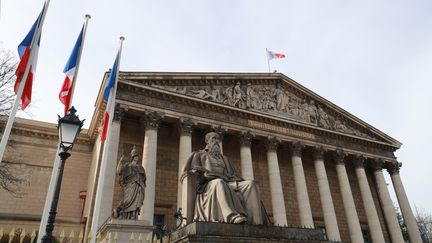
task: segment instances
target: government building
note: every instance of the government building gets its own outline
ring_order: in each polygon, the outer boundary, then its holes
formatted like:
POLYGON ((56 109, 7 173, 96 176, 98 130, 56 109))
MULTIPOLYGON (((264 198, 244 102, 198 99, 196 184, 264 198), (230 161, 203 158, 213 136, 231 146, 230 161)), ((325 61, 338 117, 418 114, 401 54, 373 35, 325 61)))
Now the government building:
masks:
MULTIPOLYGON (((188 190, 181 181, 184 166, 192 152, 205 149, 205 134, 211 131, 218 133, 222 141, 222 150, 243 178, 255 181, 259 187, 264 207, 274 225, 282 228, 315 229, 322 234, 322 241, 363 242, 404 242, 389 190, 394 190, 412 242, 422 242, 399 172, 401 165, 393 153, 400 148, 401 143, 281 73, 183 73, 157 72, 119 72, 114 118, 109 133, 109 147, 105 147, 100 138, 102 122, 106 104, 102 97, 108 73, 104 75, 89 128, 82 131, 66 163, 56 221, 55 235, 86 240, 95 224, 100 232, 109 224, 112 213, 119 203, 122 194, 116 168, 122 154, 129 161, 131 149, 135 146, 146 173, 145 199, 138 218, 145 226, 166 225, 166 232, 174 232, 179 223, 173 215, 181 208, 185 220, 183 225, 192 223, 188 190), (95 209, 97 194, 100 198, 100 206, 95 209), (391 182, 384 179, 386 173, 390 174, 391 182), (93 222, 94 212, 98 213, 97 222, 93 222), (103 155, 107 157, 106 164, 101 164, 103 155)), ((49 184, 58 142, 58 132, 55 124, 23 119, 16 119, 4 160, 14 172, 18 171, 25 180, 18 198, 0 189, 0 227, 7 236, 13 229, 15 235, 22 234, 30 235, 34 229, 38 230, 49 184)), ((231 242, 227 240, 210 242, 231 242)))

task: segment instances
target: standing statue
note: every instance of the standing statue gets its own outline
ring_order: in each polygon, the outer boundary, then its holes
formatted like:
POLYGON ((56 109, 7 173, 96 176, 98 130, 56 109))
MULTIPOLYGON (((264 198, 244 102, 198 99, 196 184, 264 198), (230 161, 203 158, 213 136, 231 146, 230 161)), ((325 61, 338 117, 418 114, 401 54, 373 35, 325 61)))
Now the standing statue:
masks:
POLYGON ((198 177, 197 194, 195 202, 194 221, 217 222, 241 224, 244 223, 258 225, 269 224, 269 219, 261 202, 259 189, 254 181, 245 180, 236 174, 228 158, 221 153, 221 141, 219 135, 213 131, 205 135, 205 141, 207 145, 205 149, 192 154, 187 161, 184 168, 184 176, 191 173, 195 173, 198 177))
POLYGON ((119 183, 121 187, 121 199, 118 207, 114 210, 113 215, 114 218, 135 220, 137 219, 142 205, 144 200, 145 193, 146 179, 146 175, 145 171, 143 167, 139 162, 139 156, 134 145, 131 151, 131 160, 129 163, 125 162, 123 154, 117 166, 117 172, 119 176, 119 183))

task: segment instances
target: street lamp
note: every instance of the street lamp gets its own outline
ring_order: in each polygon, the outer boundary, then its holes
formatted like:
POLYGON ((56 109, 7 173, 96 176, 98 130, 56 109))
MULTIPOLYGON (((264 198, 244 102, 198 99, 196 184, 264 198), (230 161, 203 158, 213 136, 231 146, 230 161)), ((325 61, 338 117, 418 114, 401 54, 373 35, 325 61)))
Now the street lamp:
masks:
POLYGON ((77 115, 74 107, 71 107, 68 113, 63 117, 59 117, 58 121, 58 125, 60 145, 60 151, 59 156, 61 160, 60 163, 58 176, 57 181, 55 187, 54 196, 51 204, 51 208, 49 213, 48 222, 46 226, 45 234, 42 239, 42 243, 50 243, 55 242, 52 233, 54 229, 55 218, 57 213, 56 211, 59 198, 64 166, 67 158, 70 157, 70 153, 67 151, 71 150, 77 137, 80 132, 83 125, 84 120, 81 121, 77 115))

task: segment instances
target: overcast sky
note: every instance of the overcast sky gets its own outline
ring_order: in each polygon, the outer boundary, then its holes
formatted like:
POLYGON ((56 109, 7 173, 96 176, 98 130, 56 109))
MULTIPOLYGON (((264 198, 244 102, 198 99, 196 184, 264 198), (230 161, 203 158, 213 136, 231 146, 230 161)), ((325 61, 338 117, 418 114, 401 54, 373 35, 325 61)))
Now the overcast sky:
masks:
MULTIPOLYGON (((63 69, 83 23, 85 13, 91 14, 74 100, 74 104, 82 118, 87 118, 87 127, 92 116, 95 100, 104 73, 112 66, 121 34, 126 37, 124 44, 120 71, 248 72, 268 72, 265 48, 287 54, 285 59, 271 61, 272 68, 288 76, 368 123, 403 143, 402 148, 395 154, 402 163, 401 176, 411 203, 432 213, 432 164, 431 153, 432 85, 432 0, 350 1, 345 0, 293 1, 258 1, 220 0, 216 1, 196 0, 170 1, 122 0, 76 1, 56 0, 50 4, 43 30, 36 76, 34 81, 32 106, 30 110, 36 120, 56 122, 57 114, 62 114, 62 106, 58 100, 58 92, 64 79, 63 69)), ((43 0, 2 0, 1 5, 0 28, 0 48, 16 51, 16 47, 27 33, 42 8, 43 0)), ((392 184, 387 176, 390 191, 393 192, 392 184)))

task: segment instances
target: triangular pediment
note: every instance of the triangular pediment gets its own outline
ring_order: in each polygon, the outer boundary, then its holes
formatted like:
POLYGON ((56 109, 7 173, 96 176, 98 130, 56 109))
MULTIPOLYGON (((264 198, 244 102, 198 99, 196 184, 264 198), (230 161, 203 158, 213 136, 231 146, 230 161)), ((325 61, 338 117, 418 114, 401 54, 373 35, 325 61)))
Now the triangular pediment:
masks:
MULTIPOLYGON (((249 111, 273 116, 319 129, 384 143, 399 147, 399 142, 361 120, 282 74, 233 74, 225 75, 218 73, 200 73, 199 77, 196 75, 176 74, 164 75, 157 78, 147 76, 145 80, 140 80, 141 84, 166 91, 208 101, 249 111)), ((132 79, 125 74, 125 80, 136 81, 141 78, 136 76, 132 79)))

